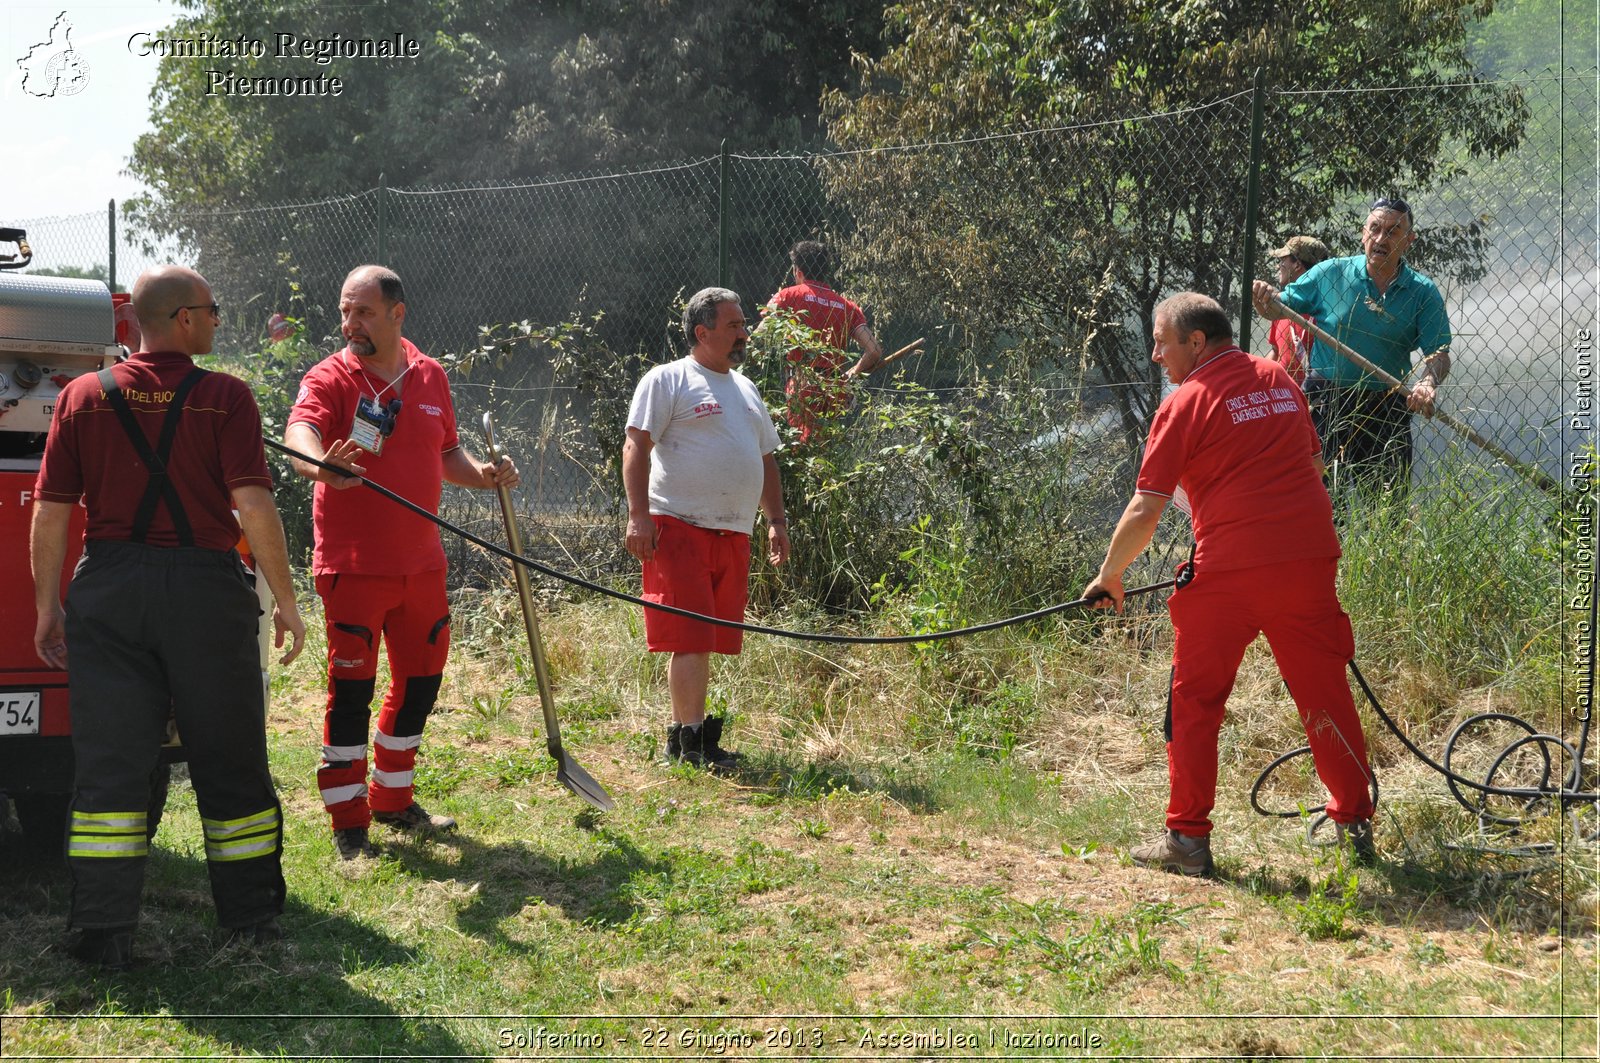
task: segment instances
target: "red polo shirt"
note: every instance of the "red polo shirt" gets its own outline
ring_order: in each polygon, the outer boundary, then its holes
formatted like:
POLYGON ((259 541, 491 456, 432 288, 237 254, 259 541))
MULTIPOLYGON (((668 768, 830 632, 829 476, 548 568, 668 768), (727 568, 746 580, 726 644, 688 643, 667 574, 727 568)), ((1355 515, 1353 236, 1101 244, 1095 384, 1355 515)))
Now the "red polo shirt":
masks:
MULTIPOLYGON (((811 281, 781 289, 768 305, 793 312, 798 320, 816 332, 833 351, 817 353, 812 365, 816 371, 825 375, 840 372, 845 366, 845 349, 854 330, 865 322, 865 315, 859 306, 826 285, 811 281)), ((798 349, 790 352, 789 361, 802 360, 809 352, 798 349)))
MULTIPOLYGON (((287 424, 306 423, 316 430, 325 448, 350 436, 358 398, 402 399, 402 407, 379 455, 364 454, 358 463, 366 467, 368 479, 437 514, 443 483, 442 455, 460 445, 446 373, 440 364, 401 338, 408 368, 394 387, 362 369, 358 358, 346 348, 323 360, 306 373, 287 424)), ((410 575, 447 567, 437 525, 366 488, 334 489, 319 481, 314 487, 314 573, 323 574, 410 575)))
MULTIPOLYGON (((225 373, 209 372, 188 393, 169 461, 169 474, 192 529, 195 546, 220 551, 233 549, 241 533, 232 507, 231 489, 251 485, 273 487, 262 445, 261 415, 250 391, 242 381, 225 373)), ((69 504, 87 500, 86 540, 131 541, 133 520, 149 482, 149 473, 100 387, 97 374, 88 373, 69 382, 59 396, 34 492, 38 499, 69 504)), ((152 448, 156 447, 174 390, 195 367, 188 355, 169 352, 142 352, 113 367, 112 374, 152 448)), ((165 502, 156 507, 145 541, 152 546, 168 548, 180 545, 165 502)))
POLYGON ((1312 459, 1321 451, 1303 394, 1278 363, 1250 356, 1233 346, 1198 364, 1181 385, 1162 402, 1152 423, 1137 481, 1137 493, 1171 497, 1180 484, 1190 499, 1197 548, 1196 569, 1222 571, 1288 561, 1341 555, 1329 498, 1312 459))

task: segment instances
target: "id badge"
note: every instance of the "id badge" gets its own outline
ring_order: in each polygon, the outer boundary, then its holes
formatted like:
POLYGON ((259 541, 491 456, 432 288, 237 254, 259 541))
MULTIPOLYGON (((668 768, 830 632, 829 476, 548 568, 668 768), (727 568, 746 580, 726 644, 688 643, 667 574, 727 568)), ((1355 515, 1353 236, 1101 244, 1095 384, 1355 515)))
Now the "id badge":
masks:
POLYGON ((358 401, 349 438, 359 446, 376 456, 381 455, 385 434, 382 430, 386 420, 386 411, 374 401, 363 397, 358 401))

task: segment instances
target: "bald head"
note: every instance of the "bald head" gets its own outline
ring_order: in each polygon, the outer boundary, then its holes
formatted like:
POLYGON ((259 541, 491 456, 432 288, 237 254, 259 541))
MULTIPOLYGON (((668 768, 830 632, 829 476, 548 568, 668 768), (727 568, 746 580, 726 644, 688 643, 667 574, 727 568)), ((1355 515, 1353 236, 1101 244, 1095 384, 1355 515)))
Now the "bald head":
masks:
POLYGON ((391 305, 405 302, 405 295, 401 278, 391 269, 379 265, 369 264, 356 267, 346 277, 342 288, 346 290, 372 283, 377 284, 383 299, 391 305))
POLYGON ((142 329, 147 332, 158 328, 161 322, 169 320, 177 307, 199 303, 203 289, 205 303, 211 303, 210 286, 201 275, 186 267, 167 265, 147 270, 139 276, 134 285, 131 302, 142 329))
POLYGON ((340 293, 341 332, 351 353, 361 359, 374 359, 376 367, 390 366, 398 370, 404 368, 404 353, 401 340, 406 311, 403 286, 395 271, 376 265, 363 265, 351 271, 345 280, 340 293))
POLYGON ((141 274, 134 284, 131 303, 142 333, 142 349, 149 351, 171 351, 189 354, 204 354, 210 351, 216 323, 208 308, 215 302, 209 283, 196 271, 181 266, 167 265, 150 269, 141 274))
POLYGON ((1226 312, 1219 302, 1210 296, 1195 292, 1181 292, 1170 297, 1157 305, 1152 318, 1169 320, 1180 335, 1187 336, 1196 331, 1203 333, 1208 343, 1215 344, 1220 341, 1231 342, 1233 337, 1232 326, 1226 312))

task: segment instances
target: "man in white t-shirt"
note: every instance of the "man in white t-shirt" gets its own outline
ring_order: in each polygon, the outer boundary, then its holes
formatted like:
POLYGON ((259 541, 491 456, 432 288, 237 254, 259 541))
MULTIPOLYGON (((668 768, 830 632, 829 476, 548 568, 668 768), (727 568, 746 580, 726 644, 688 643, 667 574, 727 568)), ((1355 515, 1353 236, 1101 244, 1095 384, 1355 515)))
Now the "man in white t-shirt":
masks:
MULTIPOLYGON (((734 368, 745 360, 749 329, 737 294, 724 288, 706 288, 692 296, 684 312, 683 325, 690 348, 689 356, 651 369, 637 385, 629 413, 622 462, 629 514, 625 547, 642 562, 644 598, 722 619, 742 621, 747 598, 751 530, 759 505, 768 525, 768 560, 776 566, 788 560, 789 545, 779 471, 774 455, 779 437, 756 387, 734 368)), ((647 649, 672 654, 668 672, 673 718, 667 737, 667 757, 718 770, 732 769, 737 755, 720 747, 723 719, 705 715, 711 652, 734 655, 742 649, 742 631, 646 609, 647 649)))

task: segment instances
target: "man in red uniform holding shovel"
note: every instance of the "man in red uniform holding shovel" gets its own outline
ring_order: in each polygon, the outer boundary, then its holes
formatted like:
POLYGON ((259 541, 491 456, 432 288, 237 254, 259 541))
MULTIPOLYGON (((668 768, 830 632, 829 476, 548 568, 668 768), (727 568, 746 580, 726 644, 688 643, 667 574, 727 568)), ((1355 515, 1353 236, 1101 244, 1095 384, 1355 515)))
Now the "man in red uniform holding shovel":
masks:
POLYGON ((1344 674, 1354 649, 1351 625, 1338 600, 1335 585, 1340 548, 1321 472, 1320 446, 1302 393, 1279 364, 1247 355, 1234 344, 1230 321, 1218 302, 1198 293, 1180 293, 1155 308, 1153 357, 1177 389, 1164 399, 1152 422, 1133 497, 1117 525, 1100 571, 1083 593, 1100 607, 1123 608, 1123 572, 1149 544, 1163 510, 1181 486, 1191 503, 1196 545, 1192 576, 1168 600, 1176 640, 1166 727, 1170 788, 1165 834, 1130 853, 1136 863, 1200 876, 1214 871, 1209 840, 1217 774, 1217 739, 1242 654, 1258 634, 1265 634, 1305 726, 1318 774, 1331 793, 1326 812, 1362 863, 1374 859, 1369 767, 1364 736, 1344 674))

